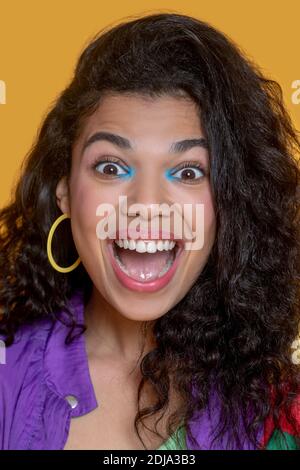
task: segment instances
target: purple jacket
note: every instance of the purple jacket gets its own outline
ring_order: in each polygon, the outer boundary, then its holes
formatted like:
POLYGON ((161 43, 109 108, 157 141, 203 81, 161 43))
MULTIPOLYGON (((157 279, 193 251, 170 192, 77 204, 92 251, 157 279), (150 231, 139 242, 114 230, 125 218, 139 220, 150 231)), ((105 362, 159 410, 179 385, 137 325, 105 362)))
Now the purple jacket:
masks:
MULTIPOLYGON (((23 325, 16 333, 14 343, 5 350, 5 363, 0 363, 0 449, 26 450, 33 449, 63 449, 67 440, 71 418, 83 415, 102 405, 97 403, 89 371, 84 335, 80 335, 67 346, 64 341, 69 328, 58 321, 54 322, 50 319, 41 319, 30 325, 23 325)), ((212 399, 209 409, 196 419, 191 422, 192 431, 201 449, 225 449, 226 436, 212 446, 210 444, 210 434, 214 428, 218 410, 217 403, 212 399)), ((70 301, 80 323, 84 323, 83 293, 79 289, 73 295, 70 301)), ((245 439, 244 449, 253 449, 250 443, 245 439)), ((187 449, 195 449, 188 439, 187 440, 187 449)))

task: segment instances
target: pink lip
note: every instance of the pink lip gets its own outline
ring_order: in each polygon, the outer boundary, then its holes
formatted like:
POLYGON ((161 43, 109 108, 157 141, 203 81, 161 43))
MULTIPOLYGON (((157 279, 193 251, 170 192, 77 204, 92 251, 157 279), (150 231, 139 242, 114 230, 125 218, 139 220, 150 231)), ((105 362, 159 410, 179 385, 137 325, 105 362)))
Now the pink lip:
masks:
MULTIPOLYGON (((174 275, 176 271, 181 255, 183 251, 183 240, 178 240, 178 251, 175 259, 171 267, 163 276, 152 281, 146 282, 140 282, 130 277, 123 272, 120 268, 114 256, 113 251, 113 240, 109 238, 107 245, 110 260, 114 271, 116 276, 122 285, 129 289, 134 291, 147 292, 154 292, 159 290, 166 286, 170 282, 174 275)), ((116 235, 116 239, 128 238, 126 236, 122 237, 122 234, 118 231, 116 235)), ((170 238, 168 239, 174 239, 171 234, 169 234, 170 238)), ((142 238, 140 235, 138 238, 142 238)), ((169 237, 164 237, 167 239, 169 237)))

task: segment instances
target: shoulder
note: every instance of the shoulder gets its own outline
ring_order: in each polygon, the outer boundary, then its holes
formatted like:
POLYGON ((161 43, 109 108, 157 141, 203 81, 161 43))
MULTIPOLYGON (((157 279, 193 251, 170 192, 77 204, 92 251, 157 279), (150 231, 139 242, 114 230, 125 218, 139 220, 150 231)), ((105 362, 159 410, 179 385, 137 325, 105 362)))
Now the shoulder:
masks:
POLYGON ((37 402, 38 397, 42 395, 41 390, 44 378, 44 353, 49 335, 51 335, 53 321, 49 319, 45 320, 37 320, 32 324, 21 325, 16 332, 14 340, 12 344, 8 346, 5 345, 3 333, 0 335, 1 345, 0 370, 0 449, 18 448, 12 446, 12 442, 16 447, 16 442, 20 442, 20 436, 26 422, 27 415, 32 413, 33 404, 37 402))
MULTIPOLYGON (((87 390, 88 370, 84 361, 85 356, 84 339, 75 334, 75 340, 69 341, 70 324, 68 314, 65 318, 65 309, 60 309, 55 315, 38 319, 20 326, 16 332, 13 343, 6 347, 3 341, 5 336, 0 334, 1 345, 0 376, 0 449, 12 449, 47 448, 53 446, 61 446, 63 436, 55 429, 55 439, 53 433, 53 424, 65 419, 65 413, 69 411, 69 403, 64 399, 70 395, 70 390, 84 402, 84 397, 87 390), (76 389, 77 371, 82 371, 82 390, 76 389)), ((76 295, 69 301, 77 324, 83 322, 83 304, 80 296, 76 295)))
POLYGON ((37 320, 31 324, 27 324, 21 325, 15 334, 14 341, 10 346, 5 346, 4 335, 0 334, 1 355, 0 360, 0 398, 3 393, 16 391, 23 383, 29 370, 33 366, 37 367, 43 360, 43 354, 47 341, 47 339, 53 328, 53 320, 49 319, 41 319, 37 320))
MULTIPOLYGON (((68 316, 65 316, 65 309, 61 309, 52 316, 39 318, 31 322, 20 325, 15 334, 14 341, 10 346, 5 346, 4 337, 0 332, 0 380, 0 391, 1 389, 1 383, 7 381, 13 385, 17 382, 22 381, 22 378, 28 369, 37 364, 44 359, 45 352, 51 362, 52 356, 60 344, 64 342, 68 329, 68 316)), ((69 306, 73 309, 76 316, 76 320, 83 321, 82 304, 82 297, 83 293, 80 291, 74 293, 69 302, 69 306)))

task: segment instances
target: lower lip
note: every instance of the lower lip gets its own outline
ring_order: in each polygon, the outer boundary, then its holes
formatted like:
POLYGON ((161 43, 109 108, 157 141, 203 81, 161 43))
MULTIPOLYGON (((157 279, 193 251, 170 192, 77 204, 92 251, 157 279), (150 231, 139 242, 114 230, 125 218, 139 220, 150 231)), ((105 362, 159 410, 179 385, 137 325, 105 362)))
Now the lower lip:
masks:
POLYGON ((118 279, 122 285, 129 289, 134 291, 147 292, 154 292, 159 290, 166 286, 170 282, 174 275, 176 271, 180 258, 182 254, 183 250, 182 246, 179 247, 177 254, 174 261, 172 265, 166 273, 162 276, 152 281, 148 282, 140 282, 132 278, 122 271, 117 262, 114 256, 112 242, 108 242, 107 244, 109 256, 111 260, 114 271, 118 279))

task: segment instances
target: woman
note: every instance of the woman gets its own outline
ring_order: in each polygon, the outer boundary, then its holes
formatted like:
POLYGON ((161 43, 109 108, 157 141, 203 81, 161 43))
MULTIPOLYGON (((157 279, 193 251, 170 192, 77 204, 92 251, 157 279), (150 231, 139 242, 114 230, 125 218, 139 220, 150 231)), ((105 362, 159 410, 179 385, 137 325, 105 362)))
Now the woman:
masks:
POLYGON ((249 449, 295 448, 299 445, 300 407, 298 330, 300 317, 299 300, 299 140, 283 104, 278 83, 264 78, 258 68, 243 56, 236 45, 213 27, 197 19, 176 13, 147 15, 115 26, 97 36, 81 54, 71 83, 58 98, 43 123, 36 142, 26 161, 11 204, 1 210, 1 334, 6 346, 6 361, 0 367, 0 432, 2 449, 249 449), (128 227, 137 215, 147 228, 133 233, 128 227), (158 204, 165 204, 161 213, 151 210, 158 204), (154 234, 147 229, 157 222, 154 234), (128 224, 120 230, 120 220, 128 224))

